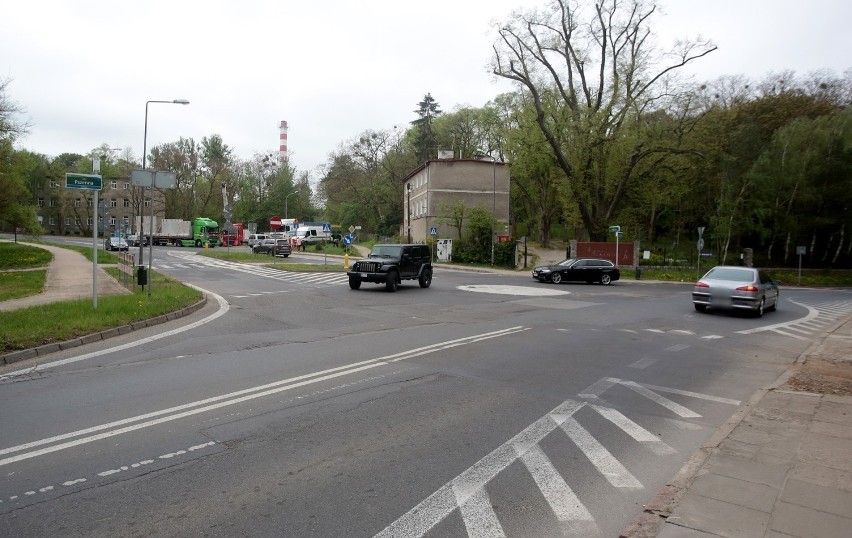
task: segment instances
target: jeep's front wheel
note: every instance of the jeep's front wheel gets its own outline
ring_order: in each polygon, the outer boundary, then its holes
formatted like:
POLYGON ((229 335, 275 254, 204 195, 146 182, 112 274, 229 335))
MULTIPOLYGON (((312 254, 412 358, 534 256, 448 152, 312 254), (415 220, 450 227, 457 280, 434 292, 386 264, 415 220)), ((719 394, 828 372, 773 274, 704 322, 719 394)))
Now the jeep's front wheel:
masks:
POLYGON ((398 272, 394 270, 388 272, 386 279, 386 290, 390 292, 395 292, 398 288, 399 283, 399 279, 398 272))
POLYGON ((353 290, 357 290, 361 287, 361 282, 360 278, 354 277, 350 277, 349 280, 349 287, 353 290))
POLYGON ((427 269, 422 271, 419 277, 418 281, 421 288, 427 288, 430 286, 432 279, 432 271, 427 269))

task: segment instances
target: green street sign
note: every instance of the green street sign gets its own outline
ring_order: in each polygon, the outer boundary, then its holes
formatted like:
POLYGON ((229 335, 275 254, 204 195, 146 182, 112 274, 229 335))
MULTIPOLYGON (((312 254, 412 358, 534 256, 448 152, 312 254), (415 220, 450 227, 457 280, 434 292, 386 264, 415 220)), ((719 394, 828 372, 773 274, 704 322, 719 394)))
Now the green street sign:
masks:
POLYGON ((66 188, 82 189, 89 190, 95 190, 99 191, 102 190, 102 176, 90 174, 66 173, 66 188))

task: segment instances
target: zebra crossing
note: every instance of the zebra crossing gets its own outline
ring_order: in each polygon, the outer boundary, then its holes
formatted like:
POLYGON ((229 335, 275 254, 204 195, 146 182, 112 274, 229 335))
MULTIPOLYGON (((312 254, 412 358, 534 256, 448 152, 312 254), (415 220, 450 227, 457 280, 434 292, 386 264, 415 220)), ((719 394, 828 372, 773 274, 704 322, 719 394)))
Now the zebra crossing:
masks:
POLYGON ((580 399, 568 399, 454 478, 376 535, 380 537, 407 537, 424 536, 453 513, 460 515, 469 536, 507 536, 499 516, 489 496, 488 485, 497 483, 502 473, 516 462, 520 463, 537 488, 541 501, 548 506, 553 517, 553 526, 564 536, 600 536, 602 532, 590 510, 582 503, 583 490, 569 483, 551 458, 560 454, 548 454, 543 441, 558 430, 558 445, 567 448, 563 443, 570 443, 584 455, 587 462, 611 487, 621 491, 633 491, 645 489, 640 480, 591 433, 593 426, 590 421, 604 421, 616 427, 636 442, 639 447, 660 458, 676 454, 676 450, 650 431, 615 408, 600 404, 602 394, 620 388, 626 388, 643 397, 681 421, 700 418, 701 414, 660 394, 669 393, 713 404, 737 406, 741 403, 737 400, 614 378, 603 378, 577 394, 580 399))
POLYGON ((808 310, 808 314, 802 318, 792 321, 739 331, 735 334, 751 334, 768 331, 802 340, 811 340, 814 335, 828 330, 844 319, 848 318, 852 312, 852 301, 839 300, 837 301, 829 301, 812 305, 791 301, 790 302, 808 310))
MULTIPOLYGON (((177 269, 191 269, 195 270, 218 269, 225 269, 286 282, 310 285, 330 285, 343 284, 349 282, 346 273, 336 272, 300 272, 286 271, 259 264, 250 264, 199 257, 189 254, 171 254, 186 261, 175 263, 157 263, 155 268, 168 270, 177 269)), ((236 297, 248 297, 248 295, 236 297)))

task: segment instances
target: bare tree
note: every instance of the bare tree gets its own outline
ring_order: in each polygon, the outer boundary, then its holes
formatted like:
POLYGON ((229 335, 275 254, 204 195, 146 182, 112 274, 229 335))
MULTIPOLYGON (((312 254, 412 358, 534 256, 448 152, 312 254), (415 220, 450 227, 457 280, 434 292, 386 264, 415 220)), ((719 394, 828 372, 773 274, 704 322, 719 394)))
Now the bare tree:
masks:
MULTIPOLYGON (((636 170, 649 159, 661 164, 660 156, 681 151, 672 144, 666 144, 646 131, 652 128, 643 123, 646 116, 666 109, 680 90, 674 72, 717 48, 708 40, 680 41, 666 54, 658 53, 650 25, 656 6, 640 0, 602 0, 595 4, 570 0, 552 0, 548 10, 517 11, 510 22, 498 28, 499 37, 494 46, 493 74, 517 82, 530 97, 536 112, 536 121, 567 180, 564 193, 575 203, 590 237, 602 239, 636 170)), ((684 114, 677 116, 691 122, 694 117, 684 114)))

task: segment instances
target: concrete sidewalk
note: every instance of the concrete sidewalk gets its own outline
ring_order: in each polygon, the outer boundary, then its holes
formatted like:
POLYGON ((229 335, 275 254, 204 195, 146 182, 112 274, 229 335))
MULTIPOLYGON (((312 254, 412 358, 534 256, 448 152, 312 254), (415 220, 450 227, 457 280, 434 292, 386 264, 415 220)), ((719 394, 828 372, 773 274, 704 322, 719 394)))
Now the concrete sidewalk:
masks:
MULTIPOLYGON (((0 302, 0 311, 6 311, 47 304, 59 301, 88 298, 92 299, 93 277, 92 270, 94 265, 83 255, 73 250, 39 243, 29 243, 18 241, 22 244, 27 244, 50 251, 54 256, 48 267, 45 290, 41 293, 26 297, 0 302)), ((98 291, 99 296, 131 293, 114 278, 108 274, 99 266, 97 279, 98 291)))
POLYGON ((656 498, 645 507, 645 513, 621 534, 628 537, 693 538, 717 536, 732 537, 797 537, 844 538, 852 536, 852 394, 852 323, 848 319, 813 343, 794 365, 769 387, 760 390, 700 449, 656 498), (816 392, 797 391, 792 388, 805 388, 816 392))

